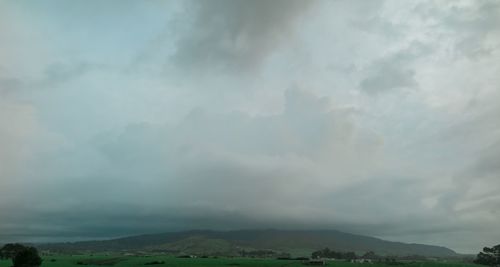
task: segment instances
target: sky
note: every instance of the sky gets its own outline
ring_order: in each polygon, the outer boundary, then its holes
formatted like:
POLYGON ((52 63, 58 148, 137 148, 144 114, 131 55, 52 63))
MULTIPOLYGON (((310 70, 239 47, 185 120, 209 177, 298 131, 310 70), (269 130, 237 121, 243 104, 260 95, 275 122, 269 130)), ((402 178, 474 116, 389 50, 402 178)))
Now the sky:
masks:
POLYGON ((0 2, 0 241, 54 241, 92 239, 191 229, 334 229, 397 241, 442 245, 463 253, 476 253, 483 247, 500 243, 500 196, 500 1, 397 1, 216 0, 210 1, 71 1, 55 0, 25 1, 4 0, 0 2))

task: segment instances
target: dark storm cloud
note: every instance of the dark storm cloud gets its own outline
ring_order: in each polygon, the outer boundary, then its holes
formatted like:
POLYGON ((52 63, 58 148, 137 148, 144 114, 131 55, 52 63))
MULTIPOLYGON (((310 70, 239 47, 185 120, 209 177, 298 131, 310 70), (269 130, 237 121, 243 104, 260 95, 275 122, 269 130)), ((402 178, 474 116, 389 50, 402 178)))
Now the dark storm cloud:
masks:
POLYGON ((282 0, 272 1, 260 0, 254 1, 228 0, 207 1, 192 2, 193 23, 190 29, 185 32, 181 33, 173 59, 177 66, 196 69, 201 68, 206 69, 221 68, 227 70, 240 70, 251 69, 259 65, 273 50, 279 48, 281 43, 293 42, 293 34, 302 14, 308 10, 314 3, 314 1, 298 0, 286 1, 282 0))

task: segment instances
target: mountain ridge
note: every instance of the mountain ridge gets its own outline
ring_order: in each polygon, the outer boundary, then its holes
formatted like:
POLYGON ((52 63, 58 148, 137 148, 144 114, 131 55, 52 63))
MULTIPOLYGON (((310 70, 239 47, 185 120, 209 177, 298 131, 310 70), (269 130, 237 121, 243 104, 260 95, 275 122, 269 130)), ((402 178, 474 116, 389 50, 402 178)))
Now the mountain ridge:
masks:
POLYGON ((160 251, 189 254, 217 254, 222 255, 226 253, 232 255, 239 250, 270 250, 289 253, 300 256, 309 256, 311 252, 328 247, 333 250, 340 251, 353 251, 357 253, 362 253, 373 251, 378 254, 399 256, 418 255, 429 257, 454 257, 459 255, 454 251, 443 246, 430 245, 389 241, 374 237, 348 233, 335 230, 286 230, 267 229, 263 230, 230 230, 226 231, 204 230, 193 230, 177 232, 167 232, 156 234, 149 234, 130 236, 107 240, 44 244, 38 246, 42 249, 60 251, 160 251))

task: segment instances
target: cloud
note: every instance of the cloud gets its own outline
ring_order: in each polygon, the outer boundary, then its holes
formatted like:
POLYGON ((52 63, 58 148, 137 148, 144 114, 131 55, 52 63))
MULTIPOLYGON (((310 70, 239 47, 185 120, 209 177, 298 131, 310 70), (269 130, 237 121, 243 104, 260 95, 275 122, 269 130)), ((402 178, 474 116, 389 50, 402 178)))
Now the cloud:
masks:
POLYGON ((417 83, 414 78, 415 72, 411 70, 402 70, 399 66, 395 65, 387 65, 383 66, 380 66, 380 72, 368 77, 362 81, 360 85, 362 90, 370 94, 376 94, 394 89, 405 88, 410 88, 415 87, 417 83))
POLYGON ((182 33, 178 42, 176 51, 172 58, 177 66, 192 69, 206 69, 221 68, 225 70, 248 70, 259 66, 272 51, 279 48, 280 44, 292 41, 295 26, 301 15, 313 5, 313 1, 296 0, 288 1, 269 1, 261 0, 248 2, 244 1, 219 0, 211 2, 193 2, 191 10, 193 10, 193 23, 191 28, 182 33))
MULTIPOLYGON (((213 221, 226 221, 226 226, 233 222, 232 228, 249 226, 280 225, 298 226, 301 222, 311 223, 307 218, 328 210, 328 204, 317 206, 316 200, 353 182, 367 179, 370 172, 377 169, 381 144, 379 137, 356 126, 350 119, 351 111, 332 108, 327 98, 320 98, 297 89, 287 90, 285 110, 281 114, 265 116, 252 116, 242 113, 217 114, 197 109, 176 125, 158 125, 142 124, 130 125, 117 135, 103 134, 94 138, 92 147, 86 150, 89 154, 85 155, 81 149, 69 153, 63 158, 47 160, 49 173, 38 173, 44 178, 44 185, 39 184, 36 194, 18 202, 19 214, 29 214, 29 221, 38 224, 33 229, 45 229, 49 224, 72 228, 77 232, 89 233, 99 221, 105 230, 107 223, 134 210, 137 216, 157 216, 162 223, 182 221, 168 227, 178 229, 188 225, 209 227, 213 221), (86 216, 86 212, 100 215, 84 224, 77 223, 86 216), (37 204, 30 208, 20 204, 32 198, 38 198, 37 204), (74 218, 68 227, 68 216, 74 218), (67 211, 80 210, 75 214, 67 211), (55 203, 54 199, 62 200, 55 203)), ((131 223, 115 230, 115 235, 161 228, 148 223, 141 227, 131 223)), ((17 232, 8 227, 9 217, 2 219, 4 232, 17 232)), ((58 234, 57 230, 51 228, 45 231, 58 234)))
POLYGON ((448 3, 441 5, 429 5, 426 3, 422 3, 416 6, 415 12, 421 16, 426 20, 431 22, 431 26, 442 36, 438 37, 443 41, 451 43, 453 48, 460 58, 460 54, 472 58, 491 55, 494 50, 497 50, 500 43, 499 34, 500 26, 500 19, 498 15, 500 11, 500 4, 496 1, 482 1, 478 2, 458 1, 460 2, 448 3))
POLYGON ((42 73, 38 79, 30 79, 8 78, 0 79, 0 90, 5 94, 17 96, 28 93, 27 91, 35 89, 40 90, 53 89, 65 83, 81 76, 87 73, 92 69, 96 69, 98 66, 91 66, 86 63, 74 63, 70 64, 54 63, 44 69, 42 73))
POLYGON ((99 237, 192 228, 334 228, 412 242, 427 242, 473 252, 496 238, 497 179, 499 74, 498 4, 493 1, 415 2, 410 4, 397 1, 222 1, 208 2, 147 2, 54 4, 43 1, 28 5, 18 2, 0 2, 0 58, 0 215, 1 240, 21 238, 99 237))
POLYGON ((407 47, 398 51, 382 57, 372 63, 367 69, 368 74, 360 83, 360 89, 364 92, 371 95, 376 95, 398 89, 413 89, 418 88, 418 82, 415 77, 416 73, 414 64, 417 58, 424 56, 430 52, 426 46, 417 42, 413 42, 407 47))

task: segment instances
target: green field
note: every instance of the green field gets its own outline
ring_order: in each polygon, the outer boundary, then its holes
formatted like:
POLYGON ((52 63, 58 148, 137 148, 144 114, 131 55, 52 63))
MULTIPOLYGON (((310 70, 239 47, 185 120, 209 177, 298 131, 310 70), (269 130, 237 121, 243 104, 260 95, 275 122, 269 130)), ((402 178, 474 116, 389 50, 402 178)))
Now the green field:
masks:
MULTIPOLYGON (((188 259, 165 256, 101 256, 79 255, 74 256, 63 255, 57 256, 44 257, 42 267, 59 267, 86 266, 90 267, 95 266, 115 266, 119 267, 134 266, 195 267, 303 267, 309 265, 303 265, 300 261, 288 260, 264 259, 232 258, 188 258, 188 259), (164 261, 164 264, 148 265, 144 264, 155 261, 164 261), (79 261, 88 265, 77 265, 79 261)), ((405 263, 404 265, 368 264, 341 262, 328 262, 328 266, 336 266, 340 267, 345 266, 349 267, 364 266, 381 267, 394 266, 423 267, 449 267, 453 266, 462 267, 472 267, 477 265, 461 263, 425 262, 405 263)), ((0 260, 0 267, 11 267, 11 261, 9 260, 0 260)))

